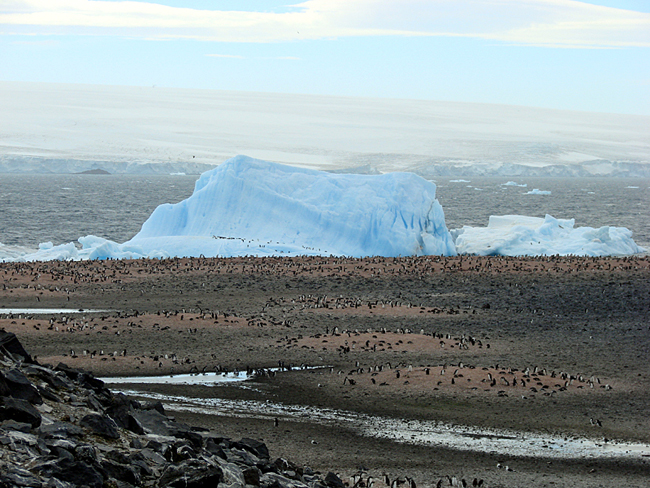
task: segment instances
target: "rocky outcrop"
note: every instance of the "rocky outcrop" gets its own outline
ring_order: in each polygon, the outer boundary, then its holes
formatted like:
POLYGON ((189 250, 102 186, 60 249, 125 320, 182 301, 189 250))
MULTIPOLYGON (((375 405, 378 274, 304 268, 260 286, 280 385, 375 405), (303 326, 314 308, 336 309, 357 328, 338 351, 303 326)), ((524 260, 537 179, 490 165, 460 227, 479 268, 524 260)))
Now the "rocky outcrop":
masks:
POLYGON ((273 460, 265 444, 255 439, 245 438, 235 441, 178 422, 167 416, 160 402, 143 403, 121 394, 114 394, 89 373, 60 364, 54 367, 38 364, 32 360, 13 334, 0 331, 0 422, 0 488, 20 487, 67 488, 86 486, 92 488, 114 487, 207 488, 339 488, 343 485, 338 477, 331 472, 323 476, 284 459, 273 460))

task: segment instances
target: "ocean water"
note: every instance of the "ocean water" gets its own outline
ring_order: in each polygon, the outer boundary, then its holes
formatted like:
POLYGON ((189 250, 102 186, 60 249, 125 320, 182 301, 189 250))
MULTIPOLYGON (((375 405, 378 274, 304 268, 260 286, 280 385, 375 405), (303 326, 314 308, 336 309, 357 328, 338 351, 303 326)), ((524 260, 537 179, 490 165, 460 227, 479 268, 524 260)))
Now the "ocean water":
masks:
MULTIPOLYGON (((191 196, 197 176, 83 175, 27 175, 1 174, 0 179, 0 244, 35 248, 44 241, 59 244, 76 241, 81 236, 94 235, 120 242, 128 240, 138 232, 142 224, 157 206, 164 203, 176 203, 191 196)), ((650 179, 602 178, 522 178, 467 178, 467 182, 451 178, 436 178, 438 198, 444 209, 448 228, 458 228, 464 226, 486 226, 490 215, 516 214, 543 217, 548 213, 557 218, 574 218, 577 226, 599 227, 606 225, 626 227, 631 230, 637 244, 650 250, 650 179), (551 191, 551 195, 530 195, 525 193, 535 188, 551 191), (527 187, 503 185, 511 179, 527 187)))

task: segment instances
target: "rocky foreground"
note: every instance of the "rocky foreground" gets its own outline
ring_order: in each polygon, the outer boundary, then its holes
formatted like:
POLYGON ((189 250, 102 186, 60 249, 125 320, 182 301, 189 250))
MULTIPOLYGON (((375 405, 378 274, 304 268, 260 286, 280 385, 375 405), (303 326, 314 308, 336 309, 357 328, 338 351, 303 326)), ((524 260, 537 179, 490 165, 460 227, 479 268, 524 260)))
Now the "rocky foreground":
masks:
POLYGON ((91 374, 60 364, 55 367, 40 365, 29 356, 14 334, 0 330, 0 487, 39 487, 66 488, 79 486, 124 488, 138 486, 185 488, 215 487, 314 488, 343 488, 343 482, 332 472, 324 476, 306 467, 300 467, 284 459, 272 460, 265 444, 256 439, 244 438, 237 440, 210 435, 207 430, 182 424, 167 416, 161 402, 139 402, 122 394, 114 394, 91 374))

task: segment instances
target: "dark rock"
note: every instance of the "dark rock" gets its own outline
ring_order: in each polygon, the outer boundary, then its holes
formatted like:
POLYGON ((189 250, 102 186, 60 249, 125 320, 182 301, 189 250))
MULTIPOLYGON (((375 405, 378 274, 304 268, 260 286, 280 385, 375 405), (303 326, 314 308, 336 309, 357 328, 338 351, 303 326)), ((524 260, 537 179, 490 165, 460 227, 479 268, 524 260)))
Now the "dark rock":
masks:
POLYGON ((94 377, 91 373, 83 372, 78 376, 77 380, 81 386, 91 389, 98 392, 101 392, 106 389, 105 384, 102 380, 94 377))
POLYGON ((85 373, 81 370, 70 367, 64 363, 60 362, 54 369, 54 371, 62 372, 70 379, 74 381, 77 380, 79 375, 85 373))
POLYGON ((68 450, 62 447, 59 447, 55 446, 51 448, 50 449, 51 453, 56 456, 60 459, 66 459, 69 461, 74 461, 74 455, 68 450))
POLYGON ((255 467, 243 468, 242 473, 246 484, 250 485, 259 486, 260 484, 260 479, 261 473, 259 469, 255 467))
POLYGON ((141 409, 146 410, 155 410, 164 415, 165 415, 164 407, 161 401, 148 401, 143 403, 142 404, 141 409))
POLYGON ((117 425, 115 423, 111 418, 100 414, 88 414, 80 420, 79 424, 96 434, 107 438, 118 439, 120 436, 117 425))
POLYGON ((42 485, 40 481, 30 472, 19 467, 13 466, 6 466, 6 472, 0 472, 0 487, 36 487, 40 488, 42 485))
POLYGON ((149 448, 145 448, 140 451, 140 454, 147 460, 156 464, 161 465, 165 464, 167 461, 161 453, 149 448))
POLYGON ((140 476, 133 467, 127 464, 124 464, 107 459, 106 459, 101 462, 101 467, 109 477, 135 485, 140 484, 140 476))
POLYGON ((10 396, 11 391, 10 388, 3 375, 0 372, 0 397, 5 397, 10 396))
POLYGON ((85 399, 85 403, 87 407, 98 412, 103 412, 104 410, 103 403, 101 399, 95 394, 92 390, 85 399))
POLYGON ((127 464, 130 462, 128 457, 123 453, 120 451, 116 449, 108 451, 104 454, 105 458, 115 462, 123 464, 127 464))
POLYGON ((39 429, 41 435, 45 437, 62 438, 67 438, 71 436, 80 436, 84 435, 84 430, 78 426, 67 422, 57 421, 51 424, 41 425, 39 429))
POLYGON ((43 379, 53 388, 60 391, 71 391, 75 389, 75 385, 67 376, 62 373, 53 374, 43 379))
POLYGON ((131 464, 134 468, 138 469, 141 477, 152 476, 154 475, 154 472, 144 460, 138 459, 132 459, 131 464))
POLYGON ((181 431, 178 436, 189 441, 194 449, 200 450, 203 447, 204 439, 202 435, 198 433, 191 430, 186 431, 181 431))
POLYGON ((63 403, 63 399, 54 392, 53 390, 46 386, 38 386, 38 391, 42 397, 46 399, 47 400, 59 403, 63 403))
POLYGON ((142 443, 141 439, 137 438, 133 438, 130 442, 130 444, 129 444, 131 448, 140 450, 144 448, 144 446, 142 443))
POLYGON ((194 449, 187 443, 183 441, 179 441, 172 446, 171 453, 172 458, 170 459, 174 462, 179 462, 185 460, 190 459, 196 456, 194 449))
POLYGON ((13 420, 19 422, 29 423, 33 427, 38 427, 41 423, 41 414, 26 400, 9 397, 5 397, 0 400, 2 403, 0 406, 0 420, 13 420))
POLYGON ((260 479, 260 485, 264 488, 305 488, 308 486, 306 484, 276 473, 265 473, 260 479))
POLYGON ((118 426, 126 429, 139 435, 146 433, 144 428, 132 413, 133 410, 128 405, 115 405, 117 406, 112 406, 107 409, 106 414, 112 418, 118 426))
POLYGON ((270 459, 269 451, 266 445, 262 442, 254 439, 248 438, 242 438, 240 441, 233 443, 233 447, 246 450, 261 459, 266 460, 270 459))
POLYGON ((25 350, 14 333, 6 332, 4 329, 0 329, 0 351, 9 353, 14 360, 20 362, 32 363, 34 362, 30 355, 25 350))
POLYGON ((98 460, 96 449, 91 445, 85 444, 83 445, 78 445, 74 450, 74 454, 77 461, 84 462, 90 465, 94 465, 98 460))
POLYGON ((241 467, 234 463, 228 462, 220 462, 220 466, 222 470, 223 474, 223 483, 227 485, 234 486, 243 486, 245 483, 245 481, 241 467))
POLYGON ((302 468, 291 462, 283 458, 279 458, 274 461, 273 465, 276 467, 275 472, 285 473, 289 471, 292 471, 296 473, 300 476, 302 476, 302 468))
POLYGON ((153 408, 152 410, 134 411, 132 414, 144 429, 148 433, 165 436, 183 437, 185 433, 190 432, 189 427, 168 418, 153 408))
POLYGON ((29 433, 32 429, 32 425, 28 423, 18 422, 14 420, 7 420, 0 423, 0 428, 8 430, 14 430, 26 433, 29 433))
POLYGON ((217 486, 223 479, 223 474, 220 467, 214 466, 195 460, 190 460, 177 465, 169 465, 162 474, 159 481, 159 486, 163 488, 212 488, 217 486))
POLYGON ((247 451, 240 449, 233 448, 227 451, 226 450, 227 461, 235 463, 240 465, 255 466, 263 466, 267 463, 261 460, 253 454, 247 451))
POLYGON ((222 459, 228 459, 222 446, 216 442, 214 438, 210 438, 206 440, 205 449, 210 453, 217 456, 222 459))
POLYGON ((344 488, 344 485, 341 479, 335 474, 329 471, 324 480, 324 481, 327 486, 331 488, 344 488))
POLYGON ((42 464, 34 468, 35 471, 49 477, 53 477, 63 481, 71 483, 75 486, 87 486, 90 488, 101 488, 104 481, 104 476, 97 471, 94 467, 84 462, 76 461, 72 461, 65 459, 60 459, 42 464))
POLYGON ((55 478, 50 478, 44 486, 46 488, 76 488, 75 486, 70 483, 59 480, 55 478))
POLYGON ((4 379, 7 385, 10 389, 10 396, 29 401, 30 403, 39 405, 43 403, 43 401, 37 389, 23 373, 16 369, 12 369, 0 374, 0 376, 4 376, 4 379))
POLYGON ((152 439, 146 444, 146 448, 159 453, 163 453, 166 449, 168 446, 161 442, 157 440, 152 439))
POLYGON ((63 448, 73 453, 78 445, 76 443, 68 439, 45 439, 45 445, 51 449, 54 448, 63 448))

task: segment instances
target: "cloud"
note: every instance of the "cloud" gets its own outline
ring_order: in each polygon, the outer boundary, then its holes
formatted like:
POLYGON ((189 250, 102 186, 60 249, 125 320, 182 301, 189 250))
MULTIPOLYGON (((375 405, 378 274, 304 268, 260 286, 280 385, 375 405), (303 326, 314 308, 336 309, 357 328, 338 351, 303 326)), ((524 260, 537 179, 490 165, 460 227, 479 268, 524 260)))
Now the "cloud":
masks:
POLYGON ((49 34, 114 35, 152 39, 191 39, 222 42, 254 42, 258 43, 340 38, 354 36, 457 36, 488 39, 516 44, 555 47, 650 47, 650 14, 595 5, 572 0, 309 0, 295 5, 287 12, 222 11, 172 7, 151 2, 70 0, 5 0, 0 15, 0 25, 5 34, 49 34))

